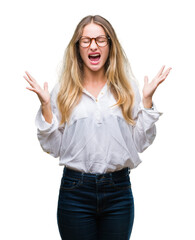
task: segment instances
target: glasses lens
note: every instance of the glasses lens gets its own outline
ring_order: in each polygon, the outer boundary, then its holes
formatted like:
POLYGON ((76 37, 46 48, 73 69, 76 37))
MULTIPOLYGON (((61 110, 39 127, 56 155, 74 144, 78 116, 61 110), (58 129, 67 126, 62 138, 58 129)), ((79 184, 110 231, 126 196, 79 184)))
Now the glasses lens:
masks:
POLYGON ((81 38, 79 42, 82 47, 88 47, 90 43, 90 38, 89 38, 83 37, 85 38, 81 38))
POLYGON ((109 40, 105 37, 97 37, 96 39, 96 43, 97 41, 98 46, 103 47, 107 45, 108 41, 109 40))

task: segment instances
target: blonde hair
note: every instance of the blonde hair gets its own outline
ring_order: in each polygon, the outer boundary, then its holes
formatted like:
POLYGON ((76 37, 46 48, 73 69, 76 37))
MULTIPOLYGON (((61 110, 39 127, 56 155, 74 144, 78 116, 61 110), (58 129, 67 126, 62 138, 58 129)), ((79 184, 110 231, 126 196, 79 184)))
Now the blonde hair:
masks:
POLYGON ((132 117, 132 112, 135 96, 132 87, 129 80, 134 79, 129 62, 118 40, 115 32, 111 24, 105 19, 98 15, 93 16, 88 16, 82 19, 77 26, 72 38, 66 49, 64 56, 62 69, 60 77, 60 88, 57 99, 58 107, 60 111, 61 115, 61 124, 69 121, 71 113, 73 109, 79 102, 81 98, 83 89, 82 81, 83 79, 83 62, 80 56, 78 43, 79 39, 82 35, 83 29, 84 27, 92 22, 101 26, 109 37, 110 38, 109 47, 109 55, 107 60, 105 64, 105 73, 108 80, 108 86, 110 86, 110 89, 117 102, 114 106, 120 106, 125 120, 130 124, 134 124, 134 121, 132 117))

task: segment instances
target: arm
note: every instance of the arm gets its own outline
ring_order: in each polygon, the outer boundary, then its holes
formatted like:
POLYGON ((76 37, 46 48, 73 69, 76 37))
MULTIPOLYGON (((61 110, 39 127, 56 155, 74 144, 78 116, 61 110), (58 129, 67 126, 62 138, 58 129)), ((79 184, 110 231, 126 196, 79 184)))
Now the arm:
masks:
POLYGON ((56 85, 52 91, 51 94, 51 112, 52 116, 51 123, 48 123, 43 113, 43 110, 42 105, 40 108, 36 116, 35 122, 37 129, 37 136, 41 146, 43 150, 54 157, 59 157, 60 155, 60 151, 62 139, 63 132, 64 130, 64 126, 60 126, 60 116, 56 103, 57 96, 59 88, 59 85, 56 85))
POLYGON ((26 76, 24 76, 25 80, 29 83, 31 87, 26 87, 27 89, 36 93, 41 103, 42 113, 45 119, 48 123, 51 123, 52 121, 52 112, 51 108, 50 95, 48 89, 48 84, 46 81, 44 84, 44 89, 42 89, 33 77, 26 71, 26 76))
POLYGON ((165 66, 162 66, 162 67, 158 73, 153 80, 149 83, 148 82, 148 78, 146 75, 144 79, 143 97, 142 101, 145 108, 151 108, 152 106, 152 99, 153 95, 157 88, 167 77, 170 72, 171 68, 169 68, 164 72, 163 73, 165 66))
POLYGON ((144 83, 142 102, 140 96, 138 89, 134 88, 136 98, 135 101, 135 105, 133 113, 134 119, 136 123, 134 127, 133 128, 133 138, 138 152, 143 152, 146 148, 152 144, 155 138, 156 134, 156 128, 155 123, 159 118, 162 114, 163 113, 158 112, 154 104, 153 105, 152 97, 155 91, 159 85, 161 83, 165 80, 169 73, 171 69, 171 68, 167 69, 163 74, 164 67, 164 65, 151 83, 148 83, 148 77, 146 76, 144 80, 145 80, 145 85, 144 83))
POLYGON ((30 85, 32 87, 27 87, 27 89, 36 93, 39 98, 41 105, 36 117, 35 123, 37 128, 37 135, 41 146, 44 151, 50 154, 55 157, 58 157, 60 153, 61 142, 62 138, 63 129, 62 125, 60 128, 59 124, 60 120, 60 116, 57 108, 56 103, 57 94, 59 89, 59 85, 56 85, 50 95, 48 91, 48 84, 44 82, 44 89, 42 89, 31 75, 27 72, 26 73, 27 76, 24 76, 24 77, 30 85))

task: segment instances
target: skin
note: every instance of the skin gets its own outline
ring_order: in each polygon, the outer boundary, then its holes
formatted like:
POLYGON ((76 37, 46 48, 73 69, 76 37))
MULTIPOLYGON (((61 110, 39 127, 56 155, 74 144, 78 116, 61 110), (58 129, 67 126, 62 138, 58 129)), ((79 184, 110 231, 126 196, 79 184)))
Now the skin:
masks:
POLYGON ((42 89, 40 86, 34 78, 26 71, 25 70, 26 75, 24 76, 23 76, 27 82, 28 82, 31 87, 27 87, 25 88, 36 93, 41 103, 42 113, 45 119, 48 123, 52 123, 53 114, 52 113, 50 101, 50 94, 48 90, 48 83, 46 82, 45 81, 44 86, 42 89))
MULTIPOLYGON (((84 67, 84 74, 83 85, 90 93, 96 97, 97 97, 102 88, 106 82, 105 71, 105 67, 104 67, 109 54, 109 44, 104 47, 100 47, 96 45, 95 40, 93 40, 88 48, 84 48, 80 46, 79 47, 80 54, 83 61, 84 67), (92 64, 91 63, 88 57, 89 53, 94 53, 97 52, 101 54, 100 62, 96 65, 92 64)), ((91 23, 87 25, 86 25, 83 30, 82 36, 88 36, 86 37, 94 38, 102 35, 106 36, 104 29, 100 26, 96 24, 92 23, 91 23)))
MULTIPOLYGON (((90 93, 96 97, 106 82, 105 71, 104 66, 109 54, 109 45, 104 47, 100 47, 96 45, 95 40, 93 40, 90 46, 86 48, 79 47, 80 54, 84 64, 84 74, 83 85, 90 93), (90 63, 88 56, 89 53, 93 53, 98 51, 101 55, 100 61, 98 64, 94 65, 90 63)), ((23 76, 28 83, 29 83, 30 87, 26 87, 27 89, 36 93, 41 103, 42 113, 45 119, 49 123, 51 123, 53 118, 50 101, 50 95, 48 89, 48 84, 46 81, 42 89, 40 86, 32 76, 25 70, 25 76, 23 76)), ((142 100, 143 104, 145 108, 152 108, 152 98, 156 90, 161 83, 166 79, 170 72, 172 68, 165 70, 165 66, 163 65, 160 70, 150 83, 147 76, 144 77, 144 86, 142 92, 143 93, 142 100)), ((102 35, 106 35, 104 29, 100 26, 94 23, 90 23, 84 27, 82 36, 87 36, 93 38, 102 35)))
MULTIPOLYGON (((92 76, 96 78, 100 75, 101 76, 102 76, 106 73, 105 72, 104 66, 109 54, 109 44, 104 47, 100 47, 96 45, 95 40, 93 40, 88 48, 84 48, 80 46, 79 47, 80 54, 84 64, 84 74, 85 78, 89 78, 92 76), (101 54, 101 58, 99 63, 96 65, 91 64, 89 59, 88 56, 89 53, 94 53, 97 52, 101 54)), ((91 23, 84 27, 83 31, 82 36, 86 36, 91 38, 95 38, 102 35, 106 36, 106 34, 103 28, 97 24, 91 23)))
POLYGON ((145 108, 151 108, 152 106, 152 98, 154 94, 154 93, 159 85, 166 79, 170 72, 172 68, 168 68, 165 72, 165 65, 163 65, 158 73, 149 84, 148 76, 145 76, 144 79, 144 85, 142 93, 143 93, 142 101, 145 108))

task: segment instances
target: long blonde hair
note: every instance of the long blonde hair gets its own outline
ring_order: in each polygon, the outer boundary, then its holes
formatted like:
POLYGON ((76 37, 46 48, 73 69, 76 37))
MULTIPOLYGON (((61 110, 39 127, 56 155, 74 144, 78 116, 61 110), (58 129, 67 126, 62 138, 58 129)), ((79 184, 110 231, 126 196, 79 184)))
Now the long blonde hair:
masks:
POLYGON ((81 98, 83 89, 82 81, 83 79, 83 62, 80 56, 78 42, 80 37, 82 36, 83 28, 87 25, 92 22, 101 26, 109 37, 110 38, 109 47, 109 55, 105 65, 105 73, 108 80, 108 85, 117 102, 114 106, 120 106, 125 120, 130 124, 134 124, 132 116, 132 112, 135 96, 132 87, 129 80, 134 78, 127 58, 118 40, 115 32, 111 24, 104 18, 98 15, 92 16, 91 15, 82 19, 77 26, 72 38, 66 49, 64 56, 62 69, 60 77, 60 88, 57 99, 58 107, 60 111, 61 115, 61 124, 69 121, 71 113, 73 109, 79 102, 81 98))

